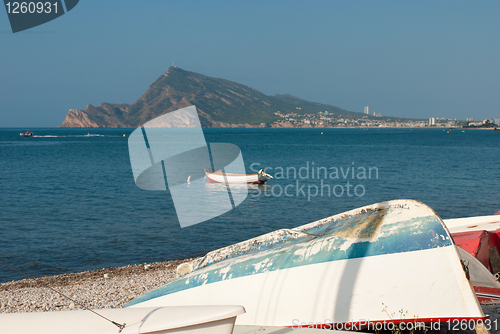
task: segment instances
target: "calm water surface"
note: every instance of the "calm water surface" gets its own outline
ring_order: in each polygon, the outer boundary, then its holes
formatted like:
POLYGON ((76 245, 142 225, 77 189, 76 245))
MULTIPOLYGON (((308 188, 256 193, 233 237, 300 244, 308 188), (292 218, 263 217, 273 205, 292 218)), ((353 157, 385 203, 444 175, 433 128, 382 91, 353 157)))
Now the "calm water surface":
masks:
MULTIPOLYGON (((443 218, 450 218, 493 214, 500 209, 500 132, 473 130, 461 130, 419 129, 204 129, 207 141, 233 143, 241 148, 247 171, 268 167, 267 171, 276 177, 264 186, 251 186, 246 200, 234 210, 207 222, 180 229, 169 192, 144 191, 135 186, 128 154, 127 137, 134 129, 91 129, 92 136, 86 136, 88 129, 51 129, 33 129, 36 138, 22 138, 18 134, 26 129, 0 129, 0 258, 35 276, 198 256, 212 250, 281 228, 290 228, 358 207, 382 201, 403 198, 416 199, 429 205, 443 218)), ((23 278, 20 274, 0 265, 0 282, 23 278)))

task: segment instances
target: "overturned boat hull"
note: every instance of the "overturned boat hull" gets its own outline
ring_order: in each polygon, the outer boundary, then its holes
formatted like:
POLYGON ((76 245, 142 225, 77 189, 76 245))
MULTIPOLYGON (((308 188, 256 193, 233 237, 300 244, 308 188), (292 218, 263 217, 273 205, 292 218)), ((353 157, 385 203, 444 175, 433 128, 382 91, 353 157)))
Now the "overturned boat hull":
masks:
POLYGON ((277 231, 211 252, 192 263, 191 272, 164 286, 130 301, 129 307, 151 307, 163 305, 181 305, 196 303, 205 305, 234 304, 243 305, 247 312, 236 320, 239 325, 290 326, 313 323, 314 327, 343 326, 367 326, 386 321, 411 321, 428 322, 454 320, 479 320, 485 318, 461 265, 457 251, 441 219, 425 204, 410 200, 397 200, 372 205, 320 220, 294 229, 277 231), (404 319, 401 319, 400 309, 404 311, 404 319))

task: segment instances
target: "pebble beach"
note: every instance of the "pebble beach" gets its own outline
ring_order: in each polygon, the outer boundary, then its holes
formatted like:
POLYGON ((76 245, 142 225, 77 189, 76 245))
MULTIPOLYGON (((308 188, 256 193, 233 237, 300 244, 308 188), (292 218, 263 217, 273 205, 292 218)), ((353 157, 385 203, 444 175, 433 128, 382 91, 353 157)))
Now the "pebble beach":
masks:
MULTIPOLYGON (((0 313, 31 312, 83 309, 80 303, 91 309, 110 308, 121 308, 130 300, 146 292, 161 286, 171 281, 177 277, 177 266, 183 263, 192 261, 193 259, 180 260, 152 263, 147 263, 116 268, 108 268, 78 273, 67 274, 8 282, 0 284, 0 313), (54 289, 78 302, 74 302, 57 293, 50 288, 54 289)), ((490 316, 491 321, 500 325, 500 305, 494 304, 492 305, 481 305, 484 314, 490 316)), ((492 333, 500 331, 491 330, 492 333)))
POLYGON ((121 308, 130 300, 146 292, 161 286, 171 281, 177 277, 176 269, 179 264, 193 260, 191 259, 141 264, 115 268, 108 268, 90 271, 14 281, 0 284, 0 313, 48 311, 82 309, 80 303, 92 309, 105 308, 121 308), (50 289, 50 287, 77 301, 76 303, 50 289))

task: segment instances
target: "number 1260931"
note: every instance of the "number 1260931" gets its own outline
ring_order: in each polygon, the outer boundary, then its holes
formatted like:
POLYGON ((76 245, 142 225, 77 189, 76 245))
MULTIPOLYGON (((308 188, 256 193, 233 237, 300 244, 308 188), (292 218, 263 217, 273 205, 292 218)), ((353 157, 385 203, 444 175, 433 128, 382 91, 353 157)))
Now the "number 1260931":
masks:
POLYGON ((5 4, 8 14, 24 14, 28 13, 32 14, 37 13, 39 14, 44 13, 48 14, 51 13, 58 13, 58 3, 56 2, 53 3, 49 2, 9 2, 5 4))

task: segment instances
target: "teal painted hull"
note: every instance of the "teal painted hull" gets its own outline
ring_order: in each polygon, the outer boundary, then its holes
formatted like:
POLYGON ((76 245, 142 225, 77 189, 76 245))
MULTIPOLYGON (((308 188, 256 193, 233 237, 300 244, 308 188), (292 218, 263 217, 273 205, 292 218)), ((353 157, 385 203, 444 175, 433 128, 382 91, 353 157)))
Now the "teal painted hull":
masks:
POLYGON ((140 296, 128 303, 126 307, 172 305, 178 303, 213 305, 234 304, 245 306, 247 314, 238 319, 240 325, 292 326, 295 319, 336 323, 364 319, 391 320, 378 309, 390 302, 395 311, 406 305, 419 318, 444 318, 446 314, 460 318, 483 317, 474 294, 465 278, 455 247, 447 230, 438 216, 425 204, 410 200, 398 200, 373 205, 330 217, 289 230, 280 230, 211 252, 191 264, 192 271, 164 286, 140 296), (456 309, 442 310, 453 301, 456 309), (442 299, 437 303, 432 300, 438 296, 442 299))

